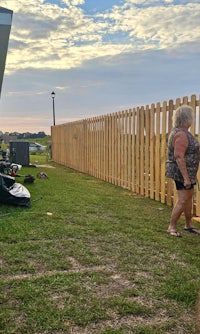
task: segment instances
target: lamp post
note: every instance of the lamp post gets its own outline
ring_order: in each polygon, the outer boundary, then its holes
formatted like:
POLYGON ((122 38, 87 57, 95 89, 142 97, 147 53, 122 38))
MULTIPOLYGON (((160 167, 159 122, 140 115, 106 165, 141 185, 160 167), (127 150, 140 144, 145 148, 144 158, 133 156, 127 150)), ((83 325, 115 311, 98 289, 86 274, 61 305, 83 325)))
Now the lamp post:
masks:
POLYGON ((52 91, 51 95, 53 103, 53 126, 55 126, 55 102, 54 101, 55 97, 55 93, 56 92, 52 91))

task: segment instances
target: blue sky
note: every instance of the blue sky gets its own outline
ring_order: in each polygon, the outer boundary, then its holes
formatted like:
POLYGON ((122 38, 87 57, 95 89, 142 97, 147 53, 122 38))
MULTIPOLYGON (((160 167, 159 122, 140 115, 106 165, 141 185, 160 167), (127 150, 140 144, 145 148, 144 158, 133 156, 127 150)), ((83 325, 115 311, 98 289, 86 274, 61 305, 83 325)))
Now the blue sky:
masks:
POLYGON ((200 79, 199 70, 200 48, 200 1, 151 0, 38 0, 2 0, 0 5, 14 11, 5 73, 0 103, 0 131, 36 132, 41 131, 49 133, 53 121, 51 92, 55 91, 56 95, 55 99, 56 125, 80 119, 106 114, 139 106, 195 94, 199 95, 200 79))

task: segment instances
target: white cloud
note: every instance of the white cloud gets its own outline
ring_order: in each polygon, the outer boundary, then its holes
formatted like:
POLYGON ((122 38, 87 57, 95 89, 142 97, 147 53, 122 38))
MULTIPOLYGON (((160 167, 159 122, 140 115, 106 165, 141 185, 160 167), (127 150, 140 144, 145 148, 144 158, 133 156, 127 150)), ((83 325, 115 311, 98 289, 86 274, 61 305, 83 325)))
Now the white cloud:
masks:
MULTIPOLYGON (((161 4, 154 6, 147 6, 147 3, 155 3, 155 1, 145 1, 146 8, 136 7, 132 1, 127 1, 125 5, 114 9, 112 13, 100 14, 104 18, 112 21, 111 29, 114 34, 120 31, 129 33, 130 39, 130 43, 134 49, 140 48, 141 49, 148 47, 156 49, 174 47, 174 44, 178 45, 183 42, 198 41, 200 38, 199 17, 200 13, 200 5, 193 5, 189 4, 184 6, 162 6, 161 4), (129 6, 131 2, 133 6, 129 6)), ((142 0, 140 3, 144 3, 142 0)), ((160 3, 160 1, 156 2, 160 3)))
POLYGON ((8 74, 20 69, 31 68, 68 69, 79 66, 85 61, 99 57, 110 56, 116 55, 122 52, 137 52, 137 50, 171 48, 178 47, 179 44, 194 41, 199 43, 200 37, 199 20, 200 12, 200 4, 191 1, 185 5, 173 5, 173 2, 169 0, 165 1, 141 1, 126 0, 122 6, 115 6, 109 10, 92 16, 86 15, 83 10, 79 5, 84 4, 84 0, 66 0, 62 1, 65 7, 61 7, 52 3, 46 3, 42 0, 38 0, 35 2, 27 0, 9 1, 2 1, 2 5, 14 10, 13 23, 10 39, 9 51, 7 61, 6 73, 8 74))
POLYGON ((54 0, 11 0, 5 1, 1 0, 1 5, 14 10, 12 27, 2 94, 0 102, 1 106, 1 130, 36 132, 41 130, 49 133, 52 122, 52 104, 51 91, 56 91, 56 120, 57 124, 117 111, 139 105, 179 97, 193 93, 199 93, 199 78, 197 74, 200 50, 200 5, 199 1, 174 0, 115 0, 109 1, 116 4, 112 7, 108 6, 108 0, 59 0, 60 6, 53 4, 54 0), (94 2, 95 8, 87 7, 94 2))

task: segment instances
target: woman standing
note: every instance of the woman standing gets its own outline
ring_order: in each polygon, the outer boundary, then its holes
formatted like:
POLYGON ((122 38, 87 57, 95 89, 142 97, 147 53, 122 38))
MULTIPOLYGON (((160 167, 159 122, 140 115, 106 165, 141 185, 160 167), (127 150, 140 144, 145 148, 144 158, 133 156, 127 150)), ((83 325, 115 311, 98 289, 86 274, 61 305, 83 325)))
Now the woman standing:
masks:
POLYGON ((185 226, 184 230, 193 233, 200 234, 200 231, 193 227, 191 222, 192 216, 192 202, 194 191, 194 186, 197 181, 196 177, 199 165, 200 157, 200 144, 192 134, 188 131, 194 120, 194 113, 192 108, 187 105, 183 105, 176 109, 173 119, 173 123, 174 127, 170 134, 168 142, 168 159, 166 165, 166 177, 172 178, 174 181, 176 186, 178 198, 172 212, 170 221, 167 232, 172 236, 180 237, 182 235, 177 232, 177 222, 183 212, 185 216, 185 226))

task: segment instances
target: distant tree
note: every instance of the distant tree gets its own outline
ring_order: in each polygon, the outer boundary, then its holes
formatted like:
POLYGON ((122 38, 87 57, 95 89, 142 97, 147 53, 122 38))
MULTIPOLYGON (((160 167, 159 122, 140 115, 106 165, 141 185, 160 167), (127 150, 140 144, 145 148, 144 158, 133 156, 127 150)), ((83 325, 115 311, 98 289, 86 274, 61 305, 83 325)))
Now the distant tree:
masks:
POLYGON ((40 138, 44 138, 46 136, 45 132, 41 131, 42 132, 38 132, 39 139, 40 138))
POLYGON ((10 136, 16 136, 18 140, 19 139, 29 139, 44 138, 46 136, 45 132, 41 131, 37 133, 32 133, 28 132, 24 133, 16 133, 18 132, 9 133, 10 136))

